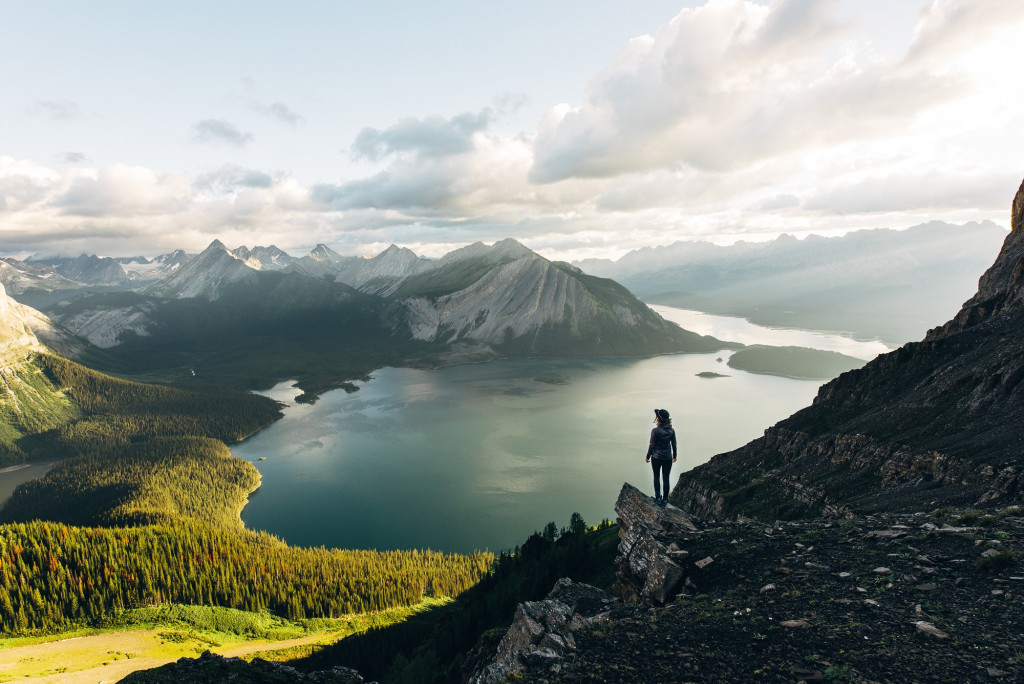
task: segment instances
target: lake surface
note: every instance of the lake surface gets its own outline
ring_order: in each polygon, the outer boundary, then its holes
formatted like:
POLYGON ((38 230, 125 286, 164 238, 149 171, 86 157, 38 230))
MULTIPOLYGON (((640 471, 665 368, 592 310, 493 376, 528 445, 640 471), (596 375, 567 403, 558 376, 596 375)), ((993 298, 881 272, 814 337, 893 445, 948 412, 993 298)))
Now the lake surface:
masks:
POLYGON ((59 461, 48 461, 46 462, 35 462, 0 468, 0 510, 11 496, 18 485, 43 476, 59 461))
MULTIPOLYGON (((381 368, 354 393, 331 391, 312 406, 293 404, 297 391, 285 382, 266 393, 288 404, 284 418, 231 450, 237 456, 256 462, 263 482, 241 514, 248 528, 268 530, 295 545, 385 549, 424 548, 460 552, 509 549, 552 520, 564 527, 575 510, 591 525, 614 516, 613 504, 624 480, 652 494, 651 470, 644 460, 655 407, 671 411, 681 450, 671 478, 721 453, 738 447, 763 434, 764 429, 811 402, 819 382, 751 374, 726 367, 727 352, 632 359, 513 359, 428 370, 381 368), (729 376, 711 379, 695 377, 706 370, 729 376)), ((797 344, 777 338, 801 331, 766 330, 758 341, 744 337, 760 328, 743 320, 656 307, 668 319, 691 317, 685 328, 747 343, 797 344)), ((867 359, 878 353, 874 345, 828 335, 810 340, 820 348, 846 344, 842 352, 867 359)))

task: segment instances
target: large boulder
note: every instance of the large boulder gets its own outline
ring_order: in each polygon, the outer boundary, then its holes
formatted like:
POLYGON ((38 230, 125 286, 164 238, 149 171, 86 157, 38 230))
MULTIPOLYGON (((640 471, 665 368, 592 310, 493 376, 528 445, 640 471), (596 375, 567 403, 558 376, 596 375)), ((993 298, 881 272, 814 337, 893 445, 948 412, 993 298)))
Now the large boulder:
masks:
POLYGON ((469 679, 470 684, 495 684, 506 681, 527 667, 540 667, 556 673, 560 670, 562 658, 576 650, 576 633, 611 616, 621 605, 614 597, 600 589, 562 577, 544 600, 523 603, 518 606, 513 622, 499 644, 494 658, 484 669, 473 674, 469 679))
POLYGON ((683 534, 698 530, 692 520, 676 507, 670 505, 663 507, 628 483, 624 483, 615 506, 620 540, 616 562, 617 574, 614 592, 628 604, 643 602, 665 604, 685 582, 686 574, 683 563, 687 553, 678 547, 676 540, 683 534))

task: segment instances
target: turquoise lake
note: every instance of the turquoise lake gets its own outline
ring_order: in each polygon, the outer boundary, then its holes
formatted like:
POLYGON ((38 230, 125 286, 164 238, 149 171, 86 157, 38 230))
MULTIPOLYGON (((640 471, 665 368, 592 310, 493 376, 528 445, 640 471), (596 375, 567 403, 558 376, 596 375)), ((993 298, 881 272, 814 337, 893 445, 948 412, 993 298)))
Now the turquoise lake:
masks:
MULTIPOLYGON (((611 359, 513 359, 428 370, 381 368, 357 392, 331 391, 312 406, 293 403, 297 391, 286 382, 265 393, 288 404, 284 418, 231 450, 236 456, 255 462, 263 482, 241 514, 246 527, 268 531, 295 545, 387 549, 427 548, 459 552, 510 549, 551 520, 564 527, 575 510, 591 525, 614 516, 613 504, 624 480, 652 493, 650 467, 643 461, 655 408, 669 409, 679 437, 680 455, 672 476, 762 435, 765 428, 810 403, 820 382, 746 373, 726 367, 728 352, 611 359), (729 375, 712 379, 695 377, 704 370, 729 375), (556 377, 564 385, 536 380, 556 377)), ((886 349, 883 345, 816 333, 760 328, 742 320, 657 307, 658 312, 700 333, 778 345, 795 343, 844 351, 867 359, 886 349)))

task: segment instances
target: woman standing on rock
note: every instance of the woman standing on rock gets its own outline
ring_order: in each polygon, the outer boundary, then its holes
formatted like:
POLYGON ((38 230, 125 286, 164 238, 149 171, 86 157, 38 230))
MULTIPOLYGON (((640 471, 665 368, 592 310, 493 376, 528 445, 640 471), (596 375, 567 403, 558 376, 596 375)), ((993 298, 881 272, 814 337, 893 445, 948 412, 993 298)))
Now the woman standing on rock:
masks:
POLYGON ((675 433, 672 427, 669 412, 664 409, 654 409, 656 426, 652 429, 649 446, 645 461, 652 464, 654 480, 655 502, 662 506, 666 505, 670 489, 669 480, 671 467, 677 458, 677 442, 675 433), (664 496, 660 493, 664 490, 664 496))

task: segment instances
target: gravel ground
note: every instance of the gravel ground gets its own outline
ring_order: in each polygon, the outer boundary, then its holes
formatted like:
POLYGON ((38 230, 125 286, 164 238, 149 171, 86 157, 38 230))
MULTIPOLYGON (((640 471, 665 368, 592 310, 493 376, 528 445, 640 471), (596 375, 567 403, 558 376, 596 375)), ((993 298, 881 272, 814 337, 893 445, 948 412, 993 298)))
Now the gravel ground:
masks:
POLYGON ((993 515, 941 512, 794 523, 732 523, 710 526, 678 540, 690 561, 712 558, 714 562, 692 577, 694 585, 662 608, 639 608, 626 617, 604 622, 577 635, 577 650, 552 669, 526 671, 519 682, 754 682, 758 681, 905 682, 981 682, 1024 681, 1024 519, 1016 509, 993 515))

